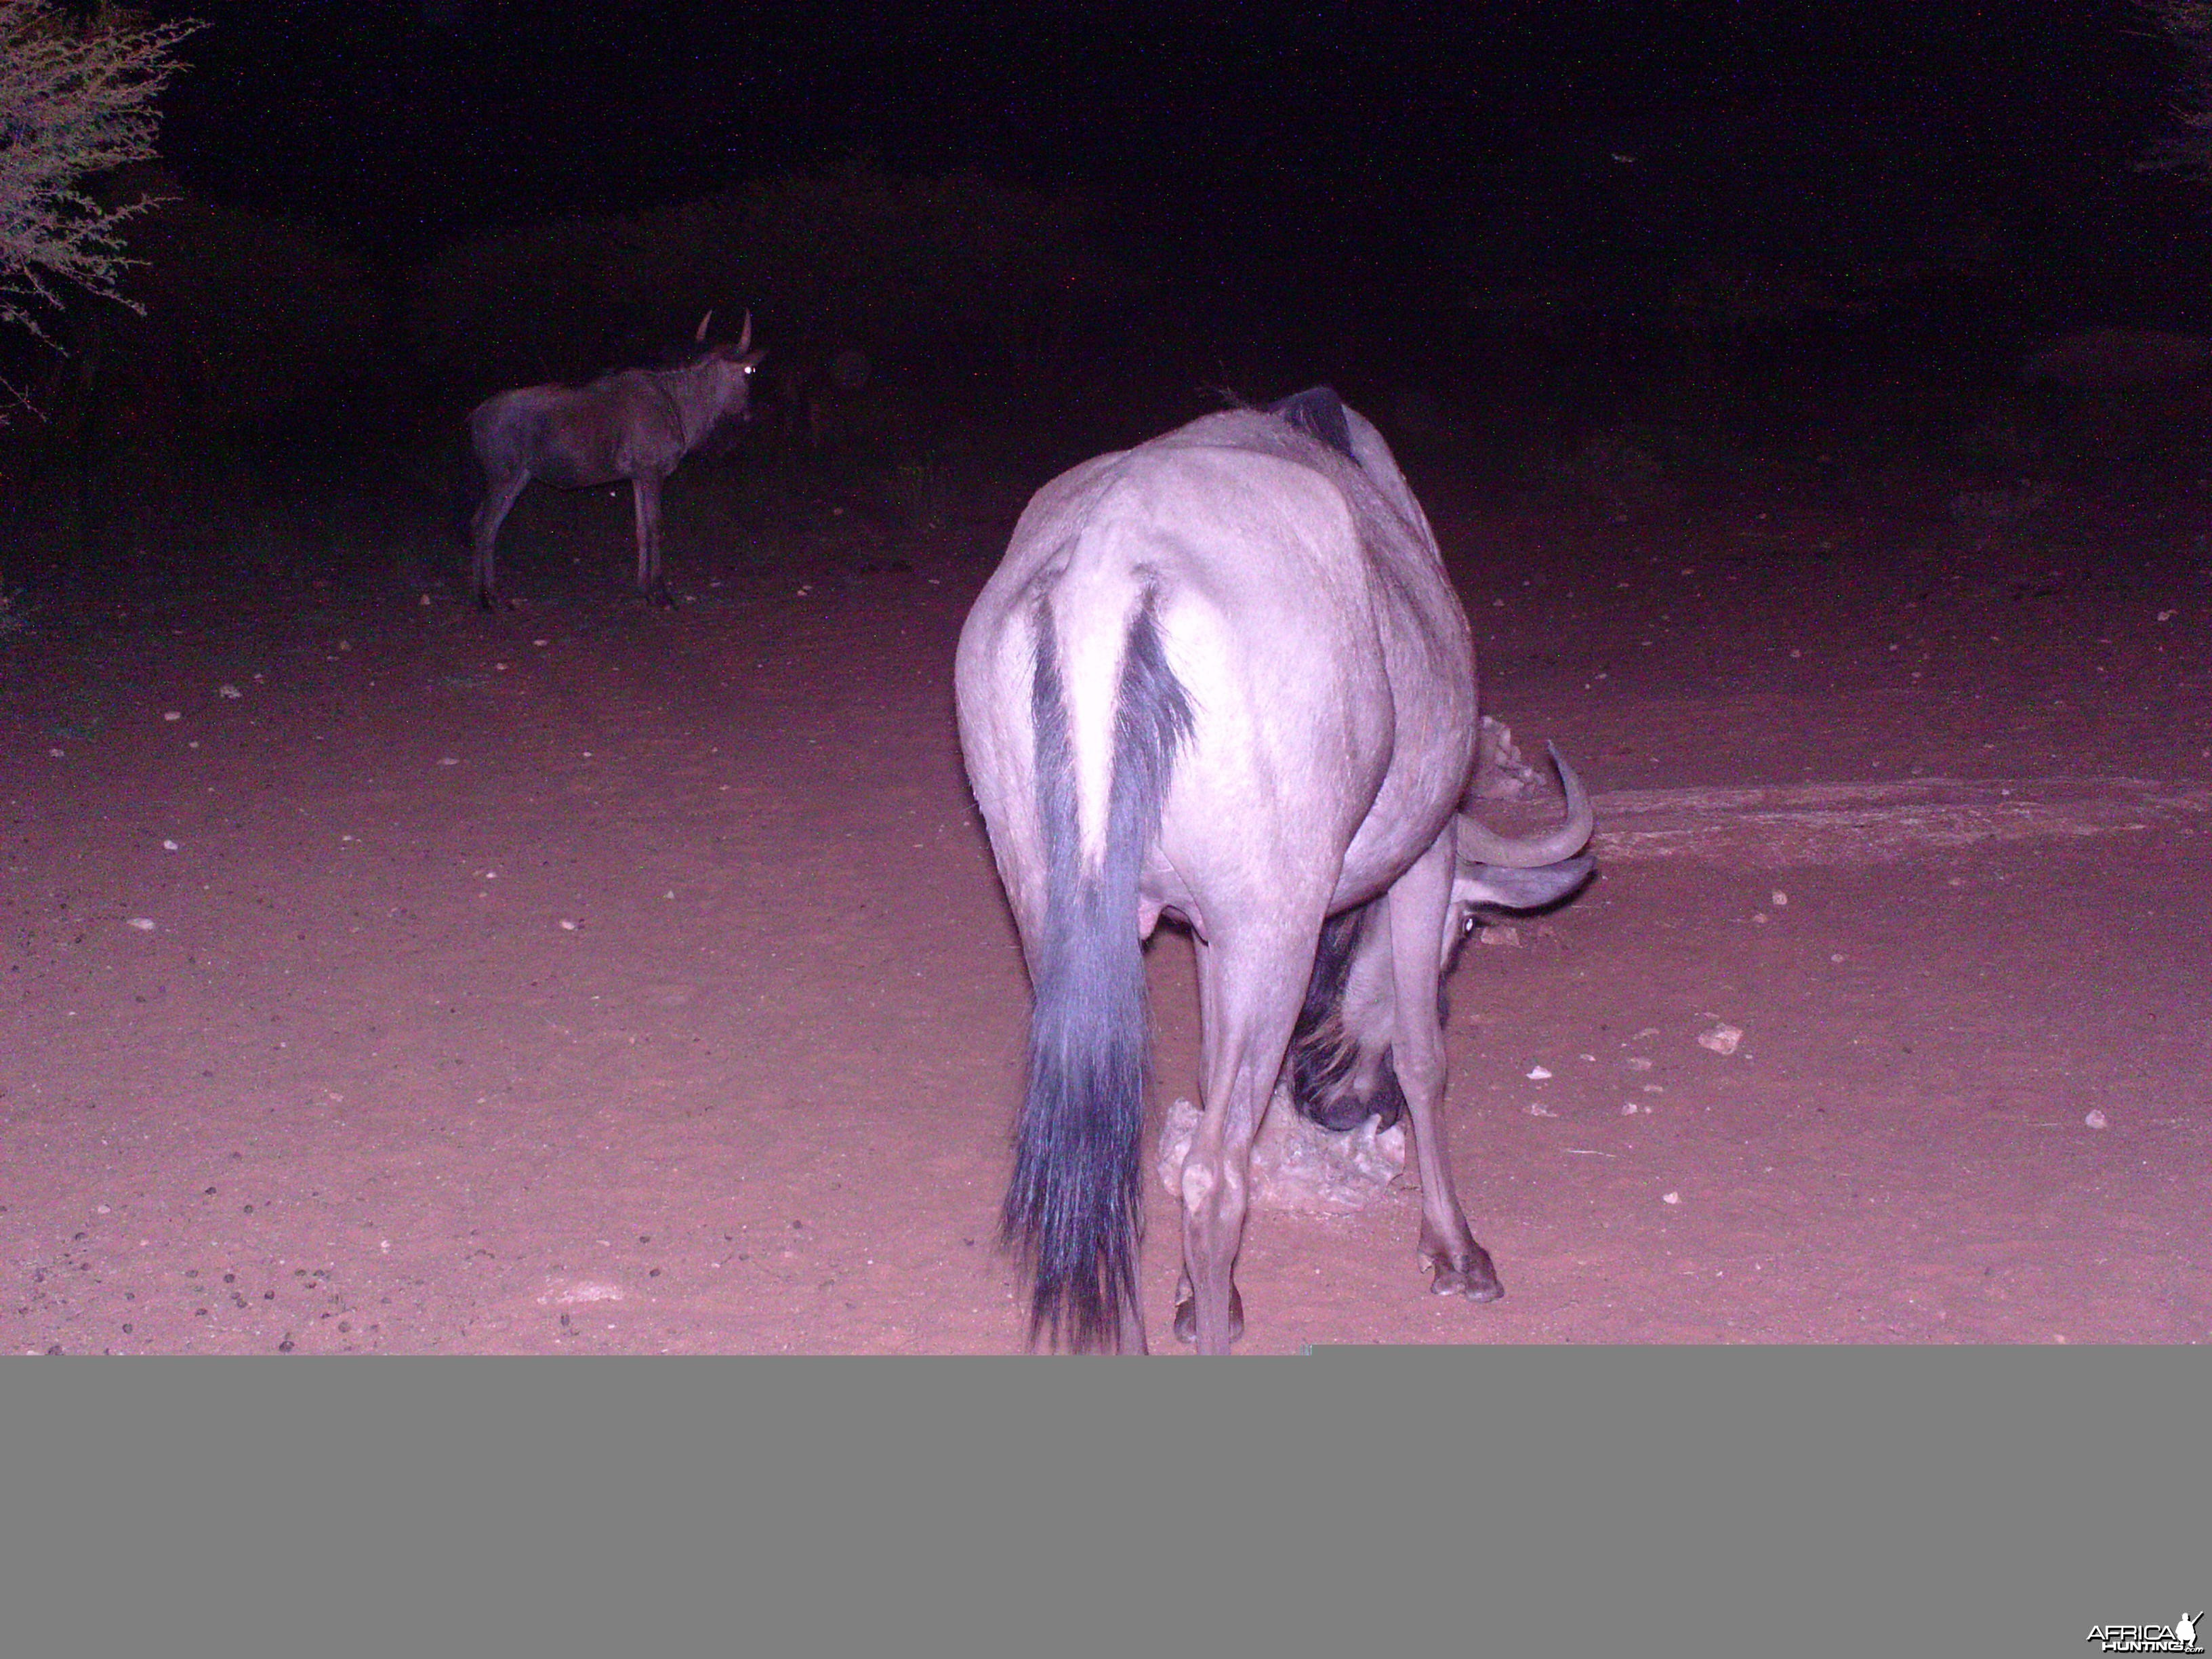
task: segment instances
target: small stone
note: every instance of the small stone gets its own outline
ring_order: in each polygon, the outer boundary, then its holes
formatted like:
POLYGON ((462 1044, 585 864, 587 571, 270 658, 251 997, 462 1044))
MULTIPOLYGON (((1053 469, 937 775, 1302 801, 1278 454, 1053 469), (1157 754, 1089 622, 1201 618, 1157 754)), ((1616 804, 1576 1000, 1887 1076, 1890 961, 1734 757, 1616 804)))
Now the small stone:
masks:
POLYGON ((1680 1198, 1678 1191, 1671 1190, 1662 1194, 1662 1202, 1671 1206, 1679 1205, 1680 1198))
POLYGON ((1741 1029, 1724 1023, 1720 1023, 1698 1034, 1696 1039, 1698 1045, 1719 1054, 1727 1055, 1735 1053, 1744 1035, 1741 1029))
POLYGON ((2095 1130, 2102 1130, 2109 1127, 2109 1121, 2105 1114, 2100 1109, 2093 1109, 2086 1114, 2084 1120, 2086 1126, 2095 1130))

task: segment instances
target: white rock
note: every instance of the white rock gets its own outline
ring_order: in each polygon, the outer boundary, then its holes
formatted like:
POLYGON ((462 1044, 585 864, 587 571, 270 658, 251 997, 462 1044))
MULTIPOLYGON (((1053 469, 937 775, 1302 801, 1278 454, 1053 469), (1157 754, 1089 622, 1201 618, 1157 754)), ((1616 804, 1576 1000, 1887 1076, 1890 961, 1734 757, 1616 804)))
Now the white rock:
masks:
MULTIPOLYGON (((1407 1139, 1403 1123, 1382 1130, 1373 1116, 1355 1130, 1340 1133, 1322 1129, 1299 1115, 1279 1090, 1254 1143, 1250 1165, 1249 1202, 1260 1207, 1316 1214, 1346 1213, 1364 1209, 1381 1199, 1406 1166, 1407 1139)), ((1201 1115, 1194 1103, 1179 1098, 1171 1104, 1159 1136, 1155 1166, 1157 1176, 1170 1197, 1180 1202, 1182 1170, 1201 1115)))
POLYGON ((1698 1035, 1696 1040, 1698 1045, 1719 1054, 1727 1055, 1735 1053, 1745 1034, 1741 1029, 1724 1023, 1719 1023, 1698 1035))

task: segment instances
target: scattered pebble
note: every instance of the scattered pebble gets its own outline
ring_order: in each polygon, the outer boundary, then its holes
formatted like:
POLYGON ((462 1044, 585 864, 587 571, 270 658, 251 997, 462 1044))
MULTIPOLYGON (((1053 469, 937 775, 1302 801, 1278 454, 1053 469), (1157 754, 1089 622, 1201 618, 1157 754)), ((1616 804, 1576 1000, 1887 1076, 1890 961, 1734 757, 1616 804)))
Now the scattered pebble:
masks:
POLYGON ((153 919, 145 917, 133 917, 128 919, 126 925, 134 929, 149 933, 157 930, 157 924, 153 919))
POLYGON ((1536 1117, 1557 1117, 1557 1114, 1540 1103, 1530 1103, 1526 1109, 1528 1115, 1536 1117))
MULTIPOLYGON (((242 698, 242 692, 235 684, 228 683, 220 686, 218 695, 222 698, 228 700, 237 700, 242 698)), ((343 641, 339 648, 343 650, 349 648, 343 641)))
POLYGON ((165 850, 173 853, 180 850, 179 843, 173 839, 164 839, 161 844, 165 850))
POLYGON ((577 930, 578 924, 574 920, 563 918, 559 921, 559 927, 564 931, 574 932, 577 930))
POLYGON ((1680 1200, 1679 1191, 1671 1190, 1662 1194, 1662 1202, 1671 1206, 1679 1204, 1680 1200))
POLYGON ((180 720, 181 717, 180 712, 174 710, 165 711, 162 718, 167 722, 175 722, 180 720))
POLYGON ((1626 1064, 1629 1069, 1640 1072, 1647 1072, 1653 1069, 1654 1062, 1649 1058, 1639 1056, 1632 1056, 1626 1060, 1626 1064))
POLYGON ((1632 1101, 1623 1103, 1620 1113, 1623 1115, 1636 1115, 1639 1110, 1639 1103, 1632 1101))
POLYGON ((459 763, 456 757, 444 757, 438 763, 441 766, 448 767, 457 766, 459 763))
POLYGON ((1547 1080, 1553 1074, 1548 1069, 1540 1064, 1532 1067, 1525 1075, 1531 1080, 1547 1080))
POLYGON ((1773 908, 1785 908, 1789 902, 1788 896, 1785 891, 1776 890, 1771 893, 1771 902, 1773 908))
POLYGON ((1719 1054, 1727 1055, 1735 1053, 1744 1035, 1741 1029, 1722 1022, 1698 1034, 1696 1039, 1698 1045, 1719 1054))
POLYGON ((2106 1115, 2100 1109, 2092 1109, 2085 1115, 2084 1121, 2087 1127, 2095 1130, 2101 1130, 2109 1127, 2109 1121, 2106 1115))

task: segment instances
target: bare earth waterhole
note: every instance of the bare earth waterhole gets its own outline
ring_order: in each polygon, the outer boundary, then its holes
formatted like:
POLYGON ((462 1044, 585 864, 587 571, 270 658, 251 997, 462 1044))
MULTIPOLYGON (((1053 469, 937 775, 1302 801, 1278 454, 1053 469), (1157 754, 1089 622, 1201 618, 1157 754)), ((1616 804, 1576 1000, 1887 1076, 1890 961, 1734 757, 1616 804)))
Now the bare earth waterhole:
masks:
MULTIPOLYGON (((957 758, 949 695, 953 638, 1007 528, 1003 517, 768 560, 705 517, 703 493, 669 508, 672 613, 624 595, 619 533, 560 504, 516 514, 513 611, 485 619, 460 605, 457 581, 301 580, 28 620, 0 638, 7 1018, 0 1066, 0 1328, 15 1352, 1013 1352, 1024 1340, 1013 1267, 993 1245, 1026 1021, 1026 981, 957 758)), ((1449 1134, 1470 1216, 1508 1286, 1490 1307, 1427 1294, 1408 1191, 1342 1216, 1256 1212, 1240 1266, 1250 1353, 1361 1342, 2199 1341, 2211 1330, 2205 837, 2207 611, 2203 546, 2166 520, 2082 503, 2067 536, 1970 537, 1940 514, 1714 513, 1627 525, 1565 511, 1490 514, 1429 501, 1484 653, 1486 703, 1528 745, 1554 738, 1599 794, 1601 877, 1577 902, 1470 947, 1451 985, 1449 1134)), ((1160 1114, 1195 1089, 1195 1012, 1187 943, 1164 932, 1152 951, 1160 1114)), ((1154 1348, 1165 1351, 1177 1232, 1155 1186, 1143 1281, 1154 1348)))

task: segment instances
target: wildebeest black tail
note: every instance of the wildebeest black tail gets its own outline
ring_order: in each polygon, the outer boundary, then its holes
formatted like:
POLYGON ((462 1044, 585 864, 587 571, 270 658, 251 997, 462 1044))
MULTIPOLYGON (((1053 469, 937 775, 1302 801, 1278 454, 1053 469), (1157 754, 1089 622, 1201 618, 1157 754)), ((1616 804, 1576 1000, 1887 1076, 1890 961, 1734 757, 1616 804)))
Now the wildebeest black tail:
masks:
POLYGON ((456 540, 465 545, 471 544, 474 529, 474 519, 489 487, 489 476, 473 441, 465 441, 458 453, 451 456, 445 481, 446 508, 448 525, 456 540))
POLYGON ((1084 867, 1067 708, 1049 613, 1039 607, 1032 698, 1036 789, 1048 869, 1046 926, 1032 971, 1034 1000, 1027 1094, 1018 1127, 1014 1171, 1002 1208, 1002 1237, 1022 1252, 1032 1272, 1031 1340, 1044 1330, 1074 1350, 1114 1346, 1125 1306, 1135 1305, 1138 1210, 1149 1036, 1141 939, 1137 936, 1138 882, 1146 848, 1157 832, 1177 750, 1193 727, 1189 700, 1168 665, 1149 600, 1128 625, 1115 707, 1105 853, 1099 869, 1084 867))

